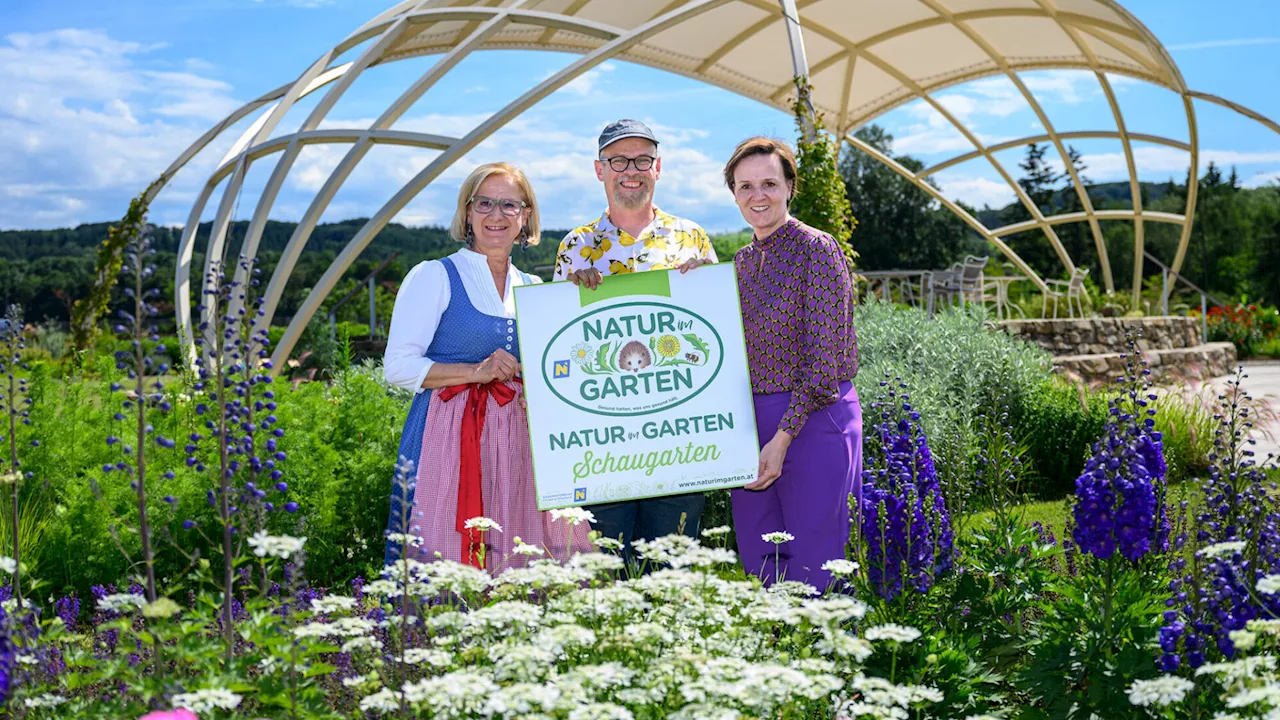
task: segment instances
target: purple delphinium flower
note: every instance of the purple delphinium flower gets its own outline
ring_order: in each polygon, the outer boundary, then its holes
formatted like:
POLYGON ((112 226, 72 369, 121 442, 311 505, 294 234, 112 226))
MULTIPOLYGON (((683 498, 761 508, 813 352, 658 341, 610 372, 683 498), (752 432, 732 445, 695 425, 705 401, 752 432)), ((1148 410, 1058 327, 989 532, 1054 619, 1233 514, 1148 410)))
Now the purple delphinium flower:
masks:
MULTIPOLYGON (((911 409, 909 394, 888 390, 886 401, 872 404, 881 411, 881 421, 874 427, 874 437, 880 441, 864 464, 862 501, 859 510, 859 537, 869 582, 881 597, 894 598, 902 592, 906 583, 919 592, 926 591, 936 579, 952 569, 954 562, 954 532, 924 431, 918 422, 919 415, 911 409)), ((895 381, 899 390, 906 387, 895 381)))
POLYGON ((1125 331, 1130 353, 1124 353, 1126 373, 1118 382, 1118 394, 1109 402, 1109 418, 1102 438, 1093 445, 1093 453, 1076 482, 1073 538, 1081 551, 1107 561, 1118 551, 1127 560, 1134 563, 1153 550, 1164 552, 1168 547, 1169 527, 1166 505, 1165 477, 1167 469, 1163 456, 1162 436, 1153 430, 1155 410, 1150 407, 1150 373, 1138 350, 1137 337, 1141 334, 1125 331))
POLYGON ((0 609, 0 708, 6 707, 10 693, 15 661, 16 648, 11 638, 10 617, 1 606, 0 609))
POLYGON ((68 631, 73 632, 77 624, 80 610, 80 602, 77 596, 73 594, 58 599, 55 604, 55 615, 61 619, 68 631))
POLYGON ((1233 659, 1237 651, 1229 633, 1245 627, 1251 618, 1280 617, 1280 597, 1258 593, 1255 588, 1259 578, 1280 572, 1280 505, 1271 494, 1265 473, 1257 466, 1250 453, 1251 401, 1239 385, 1243 376, 1239 371, 1219 400, 1220 408, 1208 476, 1197 485, 1204 496, 1203 508, 1195 518, 1195 527, 1179 533, 1178 542, 1192 542, 1196 551, 1189 562, 1180 556, 1170 564, 1171 575, 1165 625, 1162 629, 1162 668, 1181 662, 1193 668, 1221 658, 1233 659), (1227 542, 1244 543, 1242 548, 1220 545, 1227 542))

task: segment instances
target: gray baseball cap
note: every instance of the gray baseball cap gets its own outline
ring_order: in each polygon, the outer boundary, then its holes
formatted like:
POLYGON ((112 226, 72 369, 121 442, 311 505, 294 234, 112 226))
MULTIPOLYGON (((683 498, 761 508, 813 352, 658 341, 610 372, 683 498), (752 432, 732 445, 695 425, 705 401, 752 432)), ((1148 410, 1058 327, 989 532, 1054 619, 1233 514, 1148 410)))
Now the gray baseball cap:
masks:
POLYGON ((658 140, 648 126, 638 120, 622 119, 606 126, 599 137, 598 151, 602 151, 607 146, 621 139, 632 137, 639 137, 647 139, 657 145, 658 140))

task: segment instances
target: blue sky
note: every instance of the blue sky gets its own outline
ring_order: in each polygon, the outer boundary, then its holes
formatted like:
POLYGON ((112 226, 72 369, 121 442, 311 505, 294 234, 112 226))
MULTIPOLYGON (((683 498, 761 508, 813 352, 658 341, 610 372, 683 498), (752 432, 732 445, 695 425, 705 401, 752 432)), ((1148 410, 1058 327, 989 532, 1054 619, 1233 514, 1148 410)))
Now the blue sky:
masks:
MULTIPOLYGON (((8 0, 0 4, 0 228, 46 228, 119 218, 130 199, 206 129, 244 102, 285 83, 385 5, 367 0, 8 0)), ((401 212, 396 221, 412 225, 448 223, 459 180, 478 162, 507 158, 524 167, 535 183, 546 228, 568 227, 596 216, 604 197, 591 169, 595 137, 606 122, 627 115, 648 120, 663 137, 664 175, 658 186, 658 203, 715 231, 738 229, 744 224, 719 180, 720 166, 738 139, 760 133, 791 138, 791 117, 752 101, 681 77, 621 62, 609 62, 548 98, 461 161, 401 212)), ((1280 4, 1274 0, 1232 0, 1211 6, 1201 0, 1132 0, 1123 3, 1167 45, 1191 88, 1227 97, 1273 118, 1280 118, 1280 97, 1272 87, 1280 72, 1280 4)), ((457 136, 572 59, 568 54, 504 52, 474 54, 415 105, 396 127, 457 136)), ((1203 161, 1237 166, 1244 184, 1254 186, 1280 180, 1280 135, 1217 106, 1197 103, 1203 161)), ((988 142, 1041 132, 1033 114, 1005 79, 985 79, 940 93, 943 102, 988 142)), ((327 211, 326 220, 370 215, 435 155, 431 152, 376 147, 327 211)), ((1086 72, 1028 72, 1026 80, 1060 131, 1115 128, 1096 82, 1086 72)), ((434 60, 423 57, 369 70, 329 115, 328 127, 366 125, 434 60)), ((971 148, 919 102, 893 111, 879 121, 897 138, 895 149, 933 164, 971 148)), ((1187 138, 1180 100, 1170 92, 1120 78, 1116 88, 1131 131, 1187 138)), ((307 148, 275 205, 277 219, 297 219, 344 150, 336 145, 307 148)), ((183 171, 153 205, 153 222, 182 224, 201 182, 239 132, 235 129, 183 171)), ((972 161, 938 175, 944 193, 974 205, 1004 205, 1013 196, 987 164, 972 161)), ((1126 178, 1120 142, 1097 140, 1074 143, 1085 155, 1087 177, 1099 182, 1126 178)), ((1185 174, 1185 152, 1143 145, 1138 151, 1142 179, 1160 181, 1185 174)), ((247 177, 236 218, 245 219, 271 168, 262 162, 247 177)), ((299 124, 320 93, 290 112, 277 134, 299 124)), ((998 156, 1008 167, 1016 166, 1021 149, 998 156)))

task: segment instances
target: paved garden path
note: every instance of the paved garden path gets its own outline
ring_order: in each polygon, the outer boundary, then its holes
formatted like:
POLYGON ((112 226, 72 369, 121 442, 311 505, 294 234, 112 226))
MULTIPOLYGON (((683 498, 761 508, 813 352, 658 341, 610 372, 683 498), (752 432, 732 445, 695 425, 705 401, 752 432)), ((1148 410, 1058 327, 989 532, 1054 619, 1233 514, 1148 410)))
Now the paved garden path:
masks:
MULTIPOLYGON (((1255 422, 1253 434, 1257 442, 1255 449, 1256 457, 1260 462, 1270 453, 1280 458, 1280 414, 1280 372, 1280 361, 1255 361, 1243 363, 1245 376, 1242 383, 1243 389, 1256 401, 1266 402, 1267 407, 1260 408, 1262 414, 1255 422)), ((1225 382, 1232 376, 1227 376, 1213 379, 1211 383, 1220 391, 1226 388, 1225 382)))

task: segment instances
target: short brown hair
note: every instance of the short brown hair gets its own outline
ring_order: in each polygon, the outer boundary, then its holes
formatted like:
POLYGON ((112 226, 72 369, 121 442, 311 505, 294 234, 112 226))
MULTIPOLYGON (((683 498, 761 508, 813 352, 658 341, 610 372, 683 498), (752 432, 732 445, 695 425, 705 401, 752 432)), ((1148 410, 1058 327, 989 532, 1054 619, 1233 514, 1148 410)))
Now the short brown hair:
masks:
POLYGON ((523 195, 530 210, 526 225, 528 245, 537 245, 540 239, 540 217, 536 199, 531 185, 524 173, 519 168, 504 162, 497 162, 482 165, 473 170, 460 187, 456 209, 449 231, 451 236, 458 242, 467 242, 467 223, 468 205, 483 182, 493 174, 505 175, 512 180, 523 195))
POLYGON ((724 179, 727 186, 731 191, 735 191, 735 181, 734 174, 737 166, 745 158, 756 155, 774 155, 778 157, 782 167, 785 179, 792 185, 788 200, 794 198, 798 183, 796 161, 794 152, 786 142, 763 136, 756 136, 743 141, 734 150, 724 169, 724 179))

